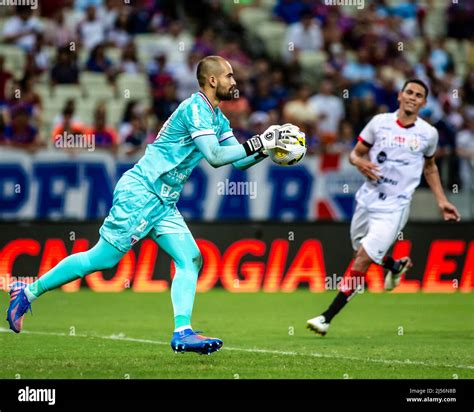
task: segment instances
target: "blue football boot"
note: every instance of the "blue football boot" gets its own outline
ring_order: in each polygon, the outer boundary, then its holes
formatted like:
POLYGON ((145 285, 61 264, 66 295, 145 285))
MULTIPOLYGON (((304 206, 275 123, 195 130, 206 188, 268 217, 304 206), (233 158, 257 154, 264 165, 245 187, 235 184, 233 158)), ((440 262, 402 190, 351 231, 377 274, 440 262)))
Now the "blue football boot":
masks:
POLYGON ((223 343, 220 339, 199 335, 200 331, 196 332, 189 328, 172 334, 171 347, 175 353, 193 352, 201 354, 210 354, 221 349, 223 343))
POLYGON ((12 330, 16 333, 20 333, 22 327, 24 314, 29 310, 32 312, 30 303, 28 300, 24 290, 27 286, 27 284, 20 282, 16 282, 11 285, 9 295, 10 293, 10 303, 9 307, 7 311, 7 320, 9 323, 11 331, 12 330))

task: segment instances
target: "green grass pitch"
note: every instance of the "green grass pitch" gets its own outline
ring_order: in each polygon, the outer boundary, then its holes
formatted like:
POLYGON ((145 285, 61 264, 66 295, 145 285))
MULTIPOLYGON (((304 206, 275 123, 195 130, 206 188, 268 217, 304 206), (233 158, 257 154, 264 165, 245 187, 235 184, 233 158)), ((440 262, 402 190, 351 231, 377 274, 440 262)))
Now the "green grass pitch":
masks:
MULTIPOLYGON (((336 292, 316 294, 303 290, 289 294, 240 294, 217 290, 197 295, 193 317, 193 327, 224 340, 223 350, 207 357, 192 353, 174 354, 169 345, 172 329, 172 308, 169 294, 99 293, 84 290, 78 293, 50 292, 33 304, 33 315, 26 315, 24 325, 25 332, 18 335, 7 331, 8 323, 3 321, 0 331, 0 378, 46 379, 51 378, 113 378, 117 379, 174 378, 258 379, 262 378, 357 379, 420 378, 453 379, 474 378, 474 353, 472 349, 474 326, 472 320, 473 294, 364 294, 355 297, 333 322, 326 338, 317 336, 305 329, 305 321, 326 309, 336 292)), ((5 310, 9 301, 6 292, 0 301, 5 310)))

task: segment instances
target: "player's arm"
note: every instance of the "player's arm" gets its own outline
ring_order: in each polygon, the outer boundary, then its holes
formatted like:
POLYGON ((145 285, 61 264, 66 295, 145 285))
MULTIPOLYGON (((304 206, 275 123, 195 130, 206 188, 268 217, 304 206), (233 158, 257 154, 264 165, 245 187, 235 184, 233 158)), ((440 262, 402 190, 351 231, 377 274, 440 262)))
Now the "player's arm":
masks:
POLYGON ((441 182, 438 169, 433 156, 431 157, 425 157, 424 170, 423 169, 424 176, 428 184, 436 199, 439 208, 443 216, 444 220, 449 221, 449 220, 460 221, 460 215, 456 207, 448 201, 445 195, 441 182))
POLYGON ((238 161, 247 157, 256 155, 260 153, 264 150, 268 150, 277 147, 285 148, 285 144, 281 141, 294 133, 288 128, 283 128, 279 126, 271 126, 261 135, 256 135, 251 138, 242 144, 226 146, 220 144, 214 133, 209 133, 199 132, 193 136, 191 135, 196 145, 203 155, 206 160, 215 168, 238 161))
MULTIPOLYGON (((245 170, 251 167, 260 162, 269 156, 264 153, 264 151, 261 151, 252 155, 251 155, 232 163, 234 167, 240 170, 245 170)), ((237 140, 234 135, 230 135, 219 143, 223 146, 235 146, 241 144, 237 140)))
POLYGON ((379 167, 368 159, 368 155, 370 148, 366 143, 366 142, 360 139, 354 148, 350 153, 349 158, 350 163, 358 169, 360 173, 367 177, 368 179, 376 181, 379 179, 379 167))

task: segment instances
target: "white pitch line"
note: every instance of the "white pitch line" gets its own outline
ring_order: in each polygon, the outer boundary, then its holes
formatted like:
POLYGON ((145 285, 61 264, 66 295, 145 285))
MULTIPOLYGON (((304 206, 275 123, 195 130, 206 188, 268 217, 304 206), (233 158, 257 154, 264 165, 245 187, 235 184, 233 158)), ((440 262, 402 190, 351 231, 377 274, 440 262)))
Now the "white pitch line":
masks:
MULTIPOLYGON (((317 353, 313 352, 309 353, 300 353, 292 351, 285 351, 251 348, 242 348, 228 347, 224 346, 224 350, 254 353, 259 353, 272 354, 284 356, 309 356, 318 358, 335 359, 342 359, 357 362, 367 362, 387 364, 396 364, 408 366, 413 365, 428 367, 440 367, 458 369, 474 370, 474 365, 462 365, 442 364, 420 361, 413 361, 409 359, 402 360, 392 359, 360 358, 342 355, 317 353)), ((113 340, 140 343, 160 345, 169 345, 169 342, 165 342, 153 340, 127 337, 122 333, 108 336, 77 334, 70 335, 70 334, 58 332, 52 332, 30 331, 24 330, 20 333, 39 335, 65 337, 72 337, 93 338, 107 340, 113 340)), ((0 327, 0 333, 14 333, 9 329, 0 327)))

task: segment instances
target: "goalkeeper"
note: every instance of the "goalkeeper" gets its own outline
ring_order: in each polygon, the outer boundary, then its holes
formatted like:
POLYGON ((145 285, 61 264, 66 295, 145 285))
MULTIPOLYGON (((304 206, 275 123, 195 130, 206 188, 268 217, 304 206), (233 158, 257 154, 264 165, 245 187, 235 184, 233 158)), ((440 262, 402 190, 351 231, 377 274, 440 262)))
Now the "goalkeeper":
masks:
POLYGON ((196 74, 201 90, 181 103, 162 127, 153 143, 149 144, 144 155, 133 168, 126 172, 118 182, 113 195, 113 205, 100 230, 99 242, 88 251, 70 255, 29 286, 19 281, 13 284, 10 291, 10 303, 7 313, 7 319, 12 330, 17 333, 21 331, 24 314, 30 309, 31 303, 46 292, 96 271, 114 267, 133 245, 144 237, 151 237, 175 262, 176 270, 171 289, 171 296, 174 312, 175 327, 171 342, 172 349, 177 352, 211 353, 220 349, 223 343, 220 339, 202 336, 194 332, 191 325, 191 318, 199 270, 202 265, 202 257, 194 239, 176 206, 181 191, 192 171, 203 157, 214 167, 231 164, 240 169, 251 167, 266 157, 266 151, 277 147, 286 148, 285 143, 294 142, 295 128, 291 125, 271 126, 261 135, 256 135, 241 145, 234 136, 228 120, 218 108, 219 102, 231 99, 236 86, 231 65, 224 59, 218 56, 209 56, 199 61, 196 74))

